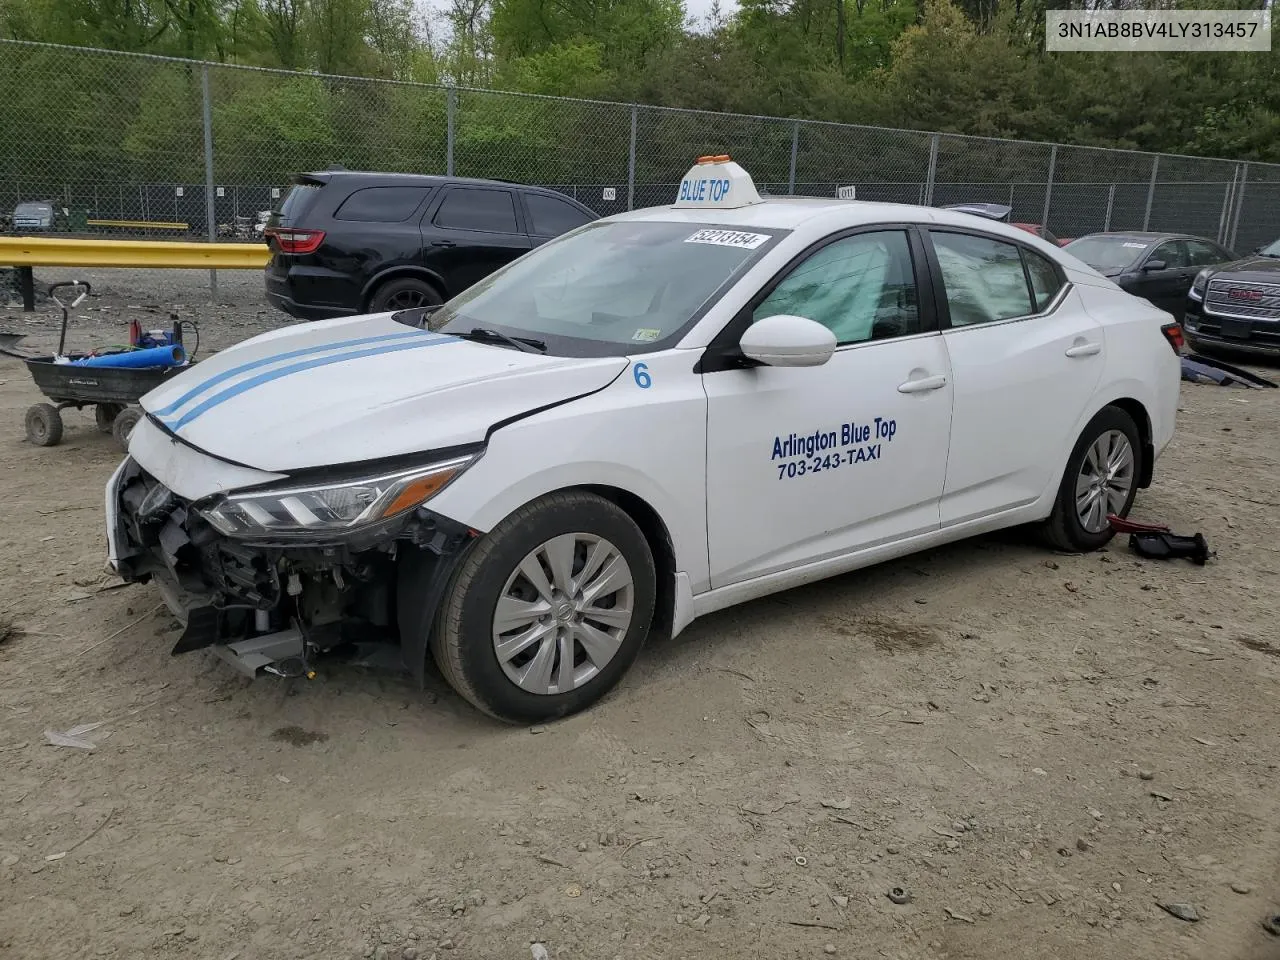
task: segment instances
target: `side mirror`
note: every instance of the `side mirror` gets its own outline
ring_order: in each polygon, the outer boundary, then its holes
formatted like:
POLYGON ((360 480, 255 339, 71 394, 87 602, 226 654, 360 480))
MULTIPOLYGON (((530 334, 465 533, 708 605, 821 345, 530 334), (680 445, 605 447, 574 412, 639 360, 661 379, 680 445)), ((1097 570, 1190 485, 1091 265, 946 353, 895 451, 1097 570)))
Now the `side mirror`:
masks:
POLYGON ((1162 260, 1150 260, 1145 263, 1142 268, 1143 272, 1163 271, 1167 268, 1166 262, 1162 260))
POLYGON ((744 355, 765 365, 781 367, 806 367, 823 365, 829 360, 837 345, 836 337, 828 328, 810 319, 793 315, 774 315, 751 324, 741 338, 739 345, 744 355))

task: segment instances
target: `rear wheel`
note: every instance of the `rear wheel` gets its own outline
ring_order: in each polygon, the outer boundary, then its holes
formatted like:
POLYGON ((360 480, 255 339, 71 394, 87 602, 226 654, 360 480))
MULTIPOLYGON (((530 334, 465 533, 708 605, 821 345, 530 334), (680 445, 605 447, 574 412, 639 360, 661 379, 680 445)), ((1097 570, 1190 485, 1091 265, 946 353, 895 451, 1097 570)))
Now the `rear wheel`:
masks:
POLYGON ((116 416, 112 428, 112 434, 118 445, 126 452, 128 451, 129 439, 133 430, 142 417, 141 409, 131 407, 127 407, 116 416))
POLYGON ((115 418, 124 409, 123 405, 112 403, 100 403, 95 406, 95 418, 98 431, 105 433, 112 434, 115 418))
POLYGON ((42 403, 31 406, 26 413, 25 422, 26 436, 29 442, 39 446, 55 446, 61 441, 63 434, 63 422, 58 409, 51 404, 42 403))
POLYGON ((433 658, 452 687, 475 706, 498 719, 513 723, 546 721, 582 710, 608 693, 634 660, 650 630, 656 590, 655 562, 642 532, 627 513, 611 502, 585 491, 550 494, 516 511, 481 540, 454 574, 433 628, 430 643, 433 658))
POLYGON ((1142 446, 1137 428, 1131 416, 1119 407, 1108 406, 1095 415, 1079 437, 1068 462, 1051 515, 1044 525, 1045 537, 1053 547, 1070 552, 1085 552, 1098 549, 1107 543, 1114 534, 1107 520, 1108 515, 1127 516, 1136 495, 1141 469, 1142 446))
POLYGON ((410 277, 390 280, 378 288, 370 300, 369 311, 373 313, 404 310, 418 307, 438 305, 444 302, 435 288, 425 281, 415 278, 410 277))

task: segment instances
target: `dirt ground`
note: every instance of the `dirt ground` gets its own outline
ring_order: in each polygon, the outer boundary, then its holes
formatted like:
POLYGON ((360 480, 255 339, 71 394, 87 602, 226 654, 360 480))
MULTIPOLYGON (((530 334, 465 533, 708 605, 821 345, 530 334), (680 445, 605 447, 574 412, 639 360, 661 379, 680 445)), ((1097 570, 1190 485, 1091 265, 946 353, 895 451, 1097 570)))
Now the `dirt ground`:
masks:
MULTIPOLYGON (((1280 942, 1260 922, 1280 909, 1280 644, 1276 617, 1280 562, 1280 392, 1185 385, 1178 434, 1134 514, 1205 534, 1217 555, 1208 567, 1138 560, 1121 540, 1093 556, 1053 556, 1015 533, 969 542, 752 603, 699 621, 677 640, 653 643, 618 690, 592 711, 539 730, 490 723, 431 678, 425 695, 395 672, 337 664, 312 681, 243 680, 206 652, 170 658, 175 629, 151 587, 113 588, 103 571, 102 486, 121 454, 86 414, 69 413, 65 443, 42 450, 23 441, 22 412, 39 397, 20 362, 0 357, 0 609, 17 627, 0 641, 0 957, 61 957, 530 959, 542 943, 552 960, 814 958, 1280 958, 1280 942), (87 724, 93 751, 50 745, 44 735, 87 724), (1200 920, 1177 919, 1158 904, 1191 904, 1200 920), (885 894, 898 886, 911 898, 899 905, 885 894)), ((131 306, 200 317, 215 347, 282 322, 260 302, 257 274, 223 284, 227 303, 210 308, 196 278, 115 272, 76 327, 95 343, 121 339, 131 306)), ((29 334, 22 347, 49 346, 54 325, 0 309, 0 328, 29 334)))

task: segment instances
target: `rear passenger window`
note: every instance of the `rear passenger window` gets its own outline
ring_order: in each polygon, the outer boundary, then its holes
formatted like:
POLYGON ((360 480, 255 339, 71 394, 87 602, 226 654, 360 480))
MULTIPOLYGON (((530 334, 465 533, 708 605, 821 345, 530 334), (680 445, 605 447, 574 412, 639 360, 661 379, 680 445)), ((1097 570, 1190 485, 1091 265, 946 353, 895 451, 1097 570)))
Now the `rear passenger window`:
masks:
POLYGON ((525 194, 525 200, 531 221, 530 231, 533 235, 541 237, 555 237, 590 221, 592 217, 568 202, 552 196, 541 194, 525 194))
POLYGON ((958 327, 991 322, 1029 315, 1035 312, 1023 268, 1018 246, 982 237, 953 233, 930 231, 943 279, 952 327, 958 327))
POLYGON ((1055 267, 1045 258, 1023 247, 1022 253, 1030 279, 1036 312, 1045 310, 1057 294, 1062 285, 1055 267))
POLYGON ((340 206, 333 216, 338 220, 388 223, 405 221, 411 216, 430 192, 430 188, 392 186, 363 188, 352 193, 340 206))
POLYGON ((510 191, 479 188, 461 188, 451 190, 446 196, 435 216, 434 223, 438 227, 500 233, 518 233, 513 197, 510 191))

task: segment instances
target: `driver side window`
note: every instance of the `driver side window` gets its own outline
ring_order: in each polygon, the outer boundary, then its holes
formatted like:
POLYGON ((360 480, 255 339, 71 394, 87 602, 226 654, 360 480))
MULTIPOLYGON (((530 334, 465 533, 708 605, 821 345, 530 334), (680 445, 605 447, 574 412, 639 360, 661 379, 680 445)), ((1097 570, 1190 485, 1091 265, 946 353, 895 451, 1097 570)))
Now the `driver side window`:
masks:
POLYGON ((1184 268, 1190 265, 1183 241, 1174 240, 1165 242, 1159 246, 1151 253, 1146 262, 1164 261, 1165 269, 1177 269, 1184 268))
POLYGON ((857 234, 826 245, 795 266, 753 313, 753 322, 775 315, 799 315, 815 321, 831 329, 840 345, 906 335, 920 331, 919 303, 908 237, 902 230, 857 234))

